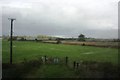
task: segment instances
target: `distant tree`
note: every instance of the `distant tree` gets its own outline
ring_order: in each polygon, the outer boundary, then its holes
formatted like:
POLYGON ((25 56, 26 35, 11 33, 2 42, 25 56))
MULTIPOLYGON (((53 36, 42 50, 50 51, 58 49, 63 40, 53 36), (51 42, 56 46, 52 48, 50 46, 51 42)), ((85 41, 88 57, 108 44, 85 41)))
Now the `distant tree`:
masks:
POLYGON ((24 37, 20 37, 22 38, 20 39, 21 41, 25 41, 24 37))
POLYGON ((52 40, 51 36, 49 39, 50 40, 52 40))
POLYGON ((78 41, 85 41, 85 35, 81 34, 78 36, 78 41))
POLYGON ((55 43, 59 44, 61 43, 61 42, 60 38, 55 39, 58 41, 55 43))
POLYGON ((36 37, 35 40, 36 41, 38 41, 36 37))

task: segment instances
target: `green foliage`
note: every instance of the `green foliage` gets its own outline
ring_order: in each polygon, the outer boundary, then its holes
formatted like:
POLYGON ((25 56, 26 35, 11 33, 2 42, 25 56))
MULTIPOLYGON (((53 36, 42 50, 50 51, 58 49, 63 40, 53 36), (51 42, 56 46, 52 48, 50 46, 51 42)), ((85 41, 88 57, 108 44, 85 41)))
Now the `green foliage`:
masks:
POLYGON ((9 64, 9 41, 3 41, 2 46, 2 52, 3 70, 3 76, 6 77, 10 76, 10 75, 18 78, 21 77, 25 77, 32 78, 30 77, 37 78, 41 78, 39 77, 46 78, 52 78, 56 77, 57 78, 61 77, 66 78, 70 77, 69 78, 90 77, 103 77, 116 76, 117 72, 116 67, 112 66, 115 65, 117 65, 118 57, 118 49, 108 48, 104 48, 85 46, 70 45, 66 45, 60 44, 61 45, 54 44, 50 44, 37 42, 21 41, 13 41, 13 64, 15 64, 15 66, 4 66, 4 64, 9 64), (65 56, 68 56, 69 58, 69 62, 68 66, 66 66, 63 64, 41 64, 41 59, 40 61, 41 56, 43 56, 45 55, 49 57, 58 57, 65 60, 65 56), (80 63, 84 64, 77 70, 71 69, 70 66, 73 67, 73 61, 77 61, 78 62, 83 61, 80 63), (102 75, 101 74, 100 76, 101 72, 107 76, 102 75), (86 65, 88 66, 85 66, 86 65))
POLYGON ((56 43, 59 44, 62 42, 58 39, 56 43))
POLYGON ((11 78, 9 77, 14 78, 117 78, 119 77, 118 72, 119 72, 118 69, 119 67, 114 65, 109 62, 103 62, 87 61, 82 61, 84 62, 80 63, 80 67, 79 65, 78 68, 73 69, 73 67, 67 66, 63 64, 40 64, 42 63, 38 60, 26 61, 26 59, 24 63, 19 63, 11 65, 9 64, 3 64, 3 78, 11 78))
POLYGON ((78 36, 78 41, 85 41, 85 35, 81 34, 78 36))

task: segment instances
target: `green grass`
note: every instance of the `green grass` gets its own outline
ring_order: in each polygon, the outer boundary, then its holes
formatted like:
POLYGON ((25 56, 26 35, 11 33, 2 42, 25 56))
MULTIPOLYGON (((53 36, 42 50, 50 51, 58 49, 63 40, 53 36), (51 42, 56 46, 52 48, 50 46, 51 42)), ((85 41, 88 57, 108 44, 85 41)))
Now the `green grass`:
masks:
POLYGON ((62 65, 51 65, 47 64, 49 65, 44 65, 40 66, 37 70, 35 69, 31 71, 32 72, 25 75, 24 76, 24 77, 33 78, 39 77, 40 79, 40 77, 43 78, 68 78, 69 77, 70 78, 75 77, 75 72, 67 68, 66 66, 62 65), (32 74, 31 75, 31 73, 32 73, 32 74), (34 75, 33 76, 33 74, 34 74, 34 75))
MULTIPOLYGON (((87 61, 107 62, 111 62, 112 64, 117 65, 118 59, 118 49, 112 48, 106 48, 96 47, 88 46, 70 45, 56 44, 52 44, 36 42, 18 41, 14 41, 13 44, 13 63, 20 63, 24 61, 24 59, 29 60, 33 60, 40 58, 45 55, 49 57, 58 57, 64 60, 67 55, 69 58, 69 64, 72 65, 73 61, 78 61, 82 60, 87 61)), ((16 68, 13 67, 12 69, 3 69, 3 74, 4 72, 5 76, 9 76, 10 74, 7 73, 14 73, 12 74, 11 75, 12 76, 16 75, 20 77, 20 74, 22 77, 35 78, 40 78, 38 77, 45 78, 60 78, 58 77, 69 78, 67 77, 71 78, 74 77, 74 78, 78 76, 76 73, 76 71, 72 70, 66 66, 62 64, 55 65, 55 64, 38 65, 37 67, 29 67, 33 65, 27 65, 27 64, 23 66, 17 66, 16 68), (21 70, 22 72, 22 73, 20 72, 21 70), (13 69, 17 69, 15 70, 13 69)), ((9 41, 2 41, 2 59, 3 63, 9 63, 9 41)), ((82 74, 87 76, 89 74, 87 73, 82 74)), ((84 67, 83 69, 82 68, 83 72, 85 71, 84 67)), ((89 73, 92 74, 94 73, 89 73)))
MULTIPOLYGON (((107 62, 112 62, 113 64, 117 64, 118 60, 118 49, 110 48, 103 48, 97 47, 85 46, 71 45, 55 44, 51 44, 36 42, 27 42, 23 41, 23 42, 18 41, 14 41, 13 44, 13 63, 18 63, 24 61, 24 57, 25 58, 28 60, 30 60, 38 58, 42 56, 46 55, 50 57, 50 56, 54 57, 58 56, 56 57, 65 58, 63 57, 68 56, 71 61, 75 60, 79 61, 80 60, 90 61, 107 62)), ((2 44, 2 53, 3 63, 9 63, 9 41, 3 41, 2 44)))

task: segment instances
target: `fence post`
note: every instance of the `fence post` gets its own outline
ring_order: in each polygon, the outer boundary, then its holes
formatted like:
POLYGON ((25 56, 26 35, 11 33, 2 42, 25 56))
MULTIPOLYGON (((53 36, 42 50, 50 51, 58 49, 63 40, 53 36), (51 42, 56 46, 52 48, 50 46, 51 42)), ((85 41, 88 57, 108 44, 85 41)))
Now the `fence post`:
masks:
POLYGON ((68 57, 66 55, 66 66, 68 63, 68 57))
POLYGON ((44 56, 45 58, 45 64, 47 60, 46 61, 46 56, 44 56))
POLYGON ((77 70, 79 66, 79 63, 77 63, 77 70))
POLYGON ((74 61, 73 63, 73 67, 75 70, 76 65, 76 61, 74 61))

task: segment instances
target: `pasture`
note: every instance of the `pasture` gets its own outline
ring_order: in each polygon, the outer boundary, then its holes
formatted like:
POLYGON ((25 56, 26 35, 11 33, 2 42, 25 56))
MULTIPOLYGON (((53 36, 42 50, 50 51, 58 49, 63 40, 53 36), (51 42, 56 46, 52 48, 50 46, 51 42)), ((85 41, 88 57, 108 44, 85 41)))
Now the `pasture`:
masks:
MULTIPOLYGON (((68 56, 71 60, 81 60, 90 61, 107 62, 112 62, 113 64, 117 64, 118 60, 118 49, 110 48, 103 48, 88 46, 71 45, 57 44, 51 44, 36 42, 14 41, 13 44, 13 63, 18 63, 23 61, 24 59, 25 58, 29 60, 38 58, 45 55, 47 56, 60 57, 64 57, 68 56)), ((7 41, 3 41, 2 46, 2 53, 3 63, 9 63, 9 42, 7 41)))
MULTIPOLYGON (((25 61, 25 60, 29 61, 33 60, 33 61, 38 59, 46 55, 48 57, 60 57, 58 58, 65 60, 63 59, 67 56, 69 59, 69 64, 72 65, 73 61, 85 61, 92 62, 90 61, 103 62, 109 62, 114 65, 117 65, 118 61, 118 49, 114 48, 109 48, 95 47, 89 46, 71 45, 57 44, 53 44, 37 42, 33 41, 34 42, 26 41, 14 41, 13 44, 13 64, 18 64, 25 61)), ((24 77, 62 77, 75 77, 76 75, 74 71, 74 70, 69 69, 65 66, 60 64, 56 65, 48 65, 50 64, 46 65, 38 66, 37 68, 33 68, 29 70, 30 71, 25 74, 24 73, 24 77)), ((2 41, 2 58, 3 64, 5 64, 9 63, 9 41, 4 41, 6 40, 2 41)))

